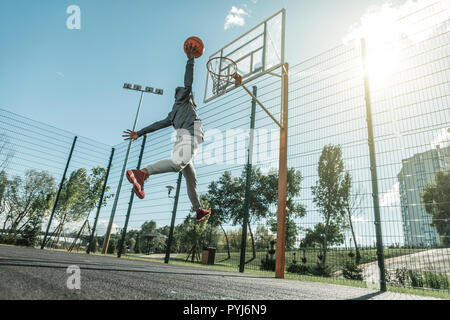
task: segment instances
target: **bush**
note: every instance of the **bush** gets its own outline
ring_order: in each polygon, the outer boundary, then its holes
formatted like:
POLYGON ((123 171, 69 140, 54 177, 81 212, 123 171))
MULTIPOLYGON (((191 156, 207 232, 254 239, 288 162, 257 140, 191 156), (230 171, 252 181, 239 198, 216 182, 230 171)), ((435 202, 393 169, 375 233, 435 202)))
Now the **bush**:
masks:
POLYGON ((291 273, 295 273, 303 275, 309 274, 310 272, 310 271, 309 267, 303 264, 292 263, 287 269, 287 271, 291 273))
POLYGON ((93 237, 93 239, 92 243, 88 244, 89 246, 89 251, 92 253, 96 253, 98 243, 97 238, 98 237, 93 237))
POLYGON ((108 251, 107 249, 108 254, 114 254, 116 252, 117 246, 117 242, 115 240, 111 240, 108 245, 108 251))
POLYGON ((408 276, 411 282, 411 287, 422 288, 429 288, 434 289, 449 290, 450 286, 449 280, 446 274, 438 274, 431 272, 420 272, 409 270, 408 272, 408 276))
POLYGON ((355 280, 362 281, 363 279, 363 270, 357 266, 354 262, 347 261, 342 271, 343 271, 343 274, 344 278, 351 280, 355 280))
POLYGON ((423 278, 421 273, 411 270, 409 270, 408 273, 409 278, 411 282, 411 286, 417 288, 422 288, 424 287, 424 283, 423 278))
POLYGON ((5 235, 0 235, 0 243, 1 243, 9 245, 15 245, 16 243, 16 237, 13 235, 9 235, 3 234, 5 235))
POLYGON ((332 269, 331 267, 327 265, 323 265, 322 263, 318 262, 317 264, 310 268, 310 270, 311 274, 315 276, 330 277, 332 276, 332 269))
POLYGON ((426 285, 428 288, 437 289, 444 289, 448 290, 449 288, 449 284, 448 277, 444 274, 438 274, 430 272, 424 272, 424 276, 426 285))
POLYGON ((408 283, 408 270, 405 268, 397 268, 395 273, 395 277, 397 284, 404 286, 406 286, 408 283))
POLYGON ((273 271, 275 271, 275 259, 272 259, 267 256, 261 260, 260 270, 273 271))

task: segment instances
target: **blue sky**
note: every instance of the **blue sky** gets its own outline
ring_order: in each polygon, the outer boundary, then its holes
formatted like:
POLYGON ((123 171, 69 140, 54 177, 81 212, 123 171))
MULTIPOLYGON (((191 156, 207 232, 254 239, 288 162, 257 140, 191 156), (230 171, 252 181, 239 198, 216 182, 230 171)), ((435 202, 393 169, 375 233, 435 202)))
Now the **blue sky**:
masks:
POLYGON ((174 88, 183 83, 185 56, 182 50, 182 44, 187 37, 194 35, 201 37, 206 45, 205 55, 197 60, 194 91, 203 93, 206 71, 205 65, 209 55, 247 30, 283 7, 287 9, 286 57, 288 62, 296 63, 339 44, 348 31, 372 5, 381 5, 385 0, 317 0, 313 1, 287 0, 280 1, 262 0, 222 1, 159 1, 139 0, 123 1, 101 0, 89 1, 85 0, 55 1, 2 0, 0 4, 0 38, 3 46, 0 55, 0 107, 8 110, 110 145, 121 143, 121 132, 132 125, 138 100, 138 94, 121 89, 124 82, 138 83, 164 89, 165 96, 146 95, 139 128, 165 116, 172 105, 174 88), (78 5, 81 10, 81 30, 69 30, 66 26, 67 15, 66 10, 69 5, 78 5), (243 17, 246 24, 225 29, 225 19, 233 6, 246 12, 243 17))

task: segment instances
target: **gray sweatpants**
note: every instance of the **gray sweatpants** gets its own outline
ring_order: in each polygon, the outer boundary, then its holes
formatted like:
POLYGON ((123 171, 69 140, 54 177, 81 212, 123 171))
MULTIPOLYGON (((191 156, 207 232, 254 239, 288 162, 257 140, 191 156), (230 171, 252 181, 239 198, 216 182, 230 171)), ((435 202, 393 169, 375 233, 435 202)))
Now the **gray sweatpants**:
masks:
POLYGON ((197 181, 196 172, 194 167, 192 161, 198 149, 198 139, 190 135, 183 135, 177 137, 172 153, 172 158, 169 160, 163 160, 150 165, 146 168, 150 176, 153 175, 171 172, 182 172, 186 182, 188 196, 194 209, 197 210, 201 207, 197 191, 197 181))

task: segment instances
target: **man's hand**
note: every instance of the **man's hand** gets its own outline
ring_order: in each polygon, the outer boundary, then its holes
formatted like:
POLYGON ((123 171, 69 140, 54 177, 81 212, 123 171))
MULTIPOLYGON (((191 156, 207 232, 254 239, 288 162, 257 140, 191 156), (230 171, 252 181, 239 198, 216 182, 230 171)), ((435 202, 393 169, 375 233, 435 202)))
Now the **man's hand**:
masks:
POLYGON ((195 58, 195 54, 197 51, 197 47, 195 44, 193 47, 192 42, 191 44, 187 44, 185 48, 186 53, 189 60, 195 58))
POLYGON ((139 137, 137 133, 138 132, 135 132, 129 129, 128 129, 122 133, 126 134, 121 136, 125 138, 124 140, 130 140, 134 141, 138 139, 139 137))

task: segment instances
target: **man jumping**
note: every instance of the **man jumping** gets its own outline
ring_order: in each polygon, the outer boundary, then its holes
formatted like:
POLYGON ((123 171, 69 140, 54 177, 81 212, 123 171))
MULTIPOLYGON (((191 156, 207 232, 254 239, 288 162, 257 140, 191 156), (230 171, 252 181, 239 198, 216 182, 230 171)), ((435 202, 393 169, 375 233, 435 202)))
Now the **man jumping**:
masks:
POLYGON ((158 130, 172 126, 177 130, 177 137, 170 160, 163 160, 153 164, 141 170, 128 170, 126 175, 130 183, 133 184, 133 191, 139 199, 145 199, 144 184, 149 177, 153 175, 171 172, 182 172, 186 180, 188 195, 193 207, 197 214, 197 221, 201 222, 211 215, 211 211, 202 209, 200 203, 197 191, 197 183, 196 172, 192 162, 198 148, 199 144, 203 143, 203 134, 202 123, 195 112, 196 104, 192 92, 194 65, 194 56, 196 52, 196 46, 190 46, 185 48, 188 59, 185 74, 184 87, 176 87, 175 96, 175 103, 172 110, 164 120, 156 122, 149 126, 137 132, 128 129, 123 136, 126 140, 136 140, 140 137, 158 130))

